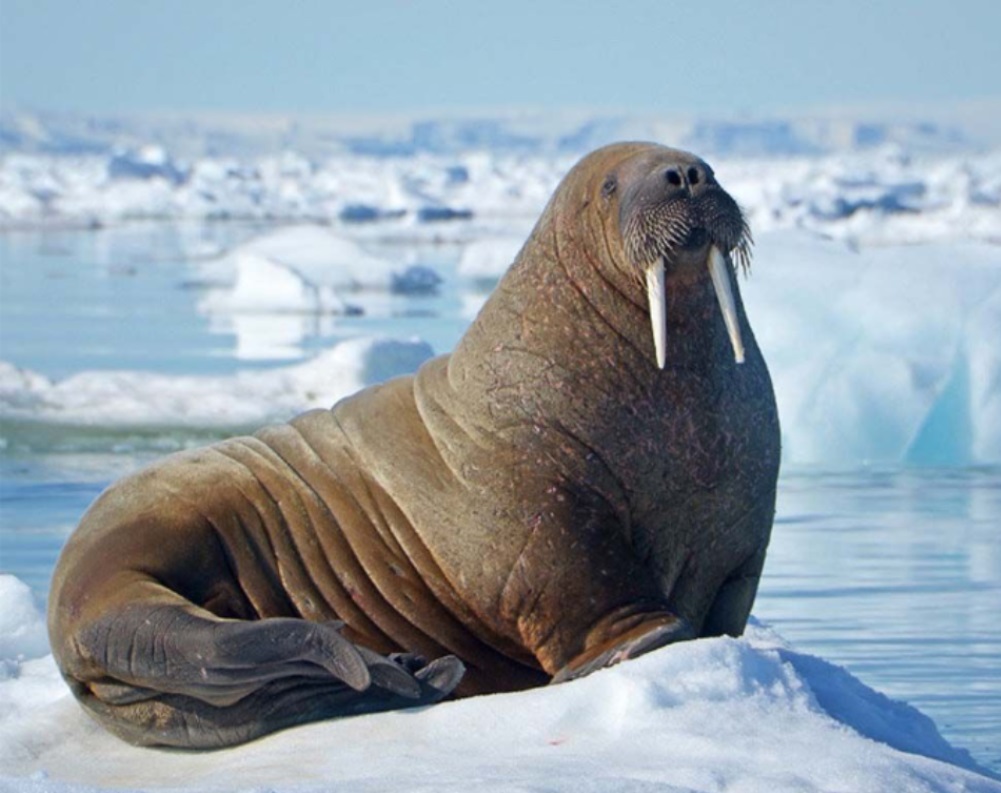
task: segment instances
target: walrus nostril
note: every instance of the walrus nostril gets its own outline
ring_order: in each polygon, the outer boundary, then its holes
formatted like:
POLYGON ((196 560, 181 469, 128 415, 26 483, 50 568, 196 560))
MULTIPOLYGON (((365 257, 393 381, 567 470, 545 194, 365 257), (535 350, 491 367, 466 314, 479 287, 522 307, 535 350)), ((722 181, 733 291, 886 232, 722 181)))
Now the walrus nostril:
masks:
POLYGON ((681 186, 683 182, 680 172, 674 168, 669 168, 665 173, 666 180, 672 185, 677 186, 681 186))
POLYGON ((693 186, 699 183, 700 179, 698 170, 694 167, 690 167, 687 172, 688 180, 689 184, 693 186))

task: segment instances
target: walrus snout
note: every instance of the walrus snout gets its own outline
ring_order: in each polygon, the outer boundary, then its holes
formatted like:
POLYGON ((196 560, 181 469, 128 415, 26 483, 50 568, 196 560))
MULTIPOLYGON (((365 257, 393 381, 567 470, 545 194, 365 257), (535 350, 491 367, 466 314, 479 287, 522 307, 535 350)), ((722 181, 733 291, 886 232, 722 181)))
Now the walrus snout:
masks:
POLYGON ((752 240, 748 225, 738 204, 718 183, 710 166, 700 159, 685 152, 666 150, 664 157, 656 161, 645 176, 633 181, 632 187, 622 198, 619 209, 619 222, 625 250, 633 266, 645 282, 658 367, 663 368, 666 362, 666 278, 674 271, 705 266, 712 281, 737 362, 744 362, 744 350, 730 278, 735 261, 746 270, 749 265, 752 240))
POLYGON ((752 240, 749 228, 739 205, 718 183, 710 166, 694 155, 667 150, 681 156, 666 163, 656 162, 644 177, 634 180, 631 188, 622 195, 619 207, 619 224, 626 253, 637 268, 644 269, 653 261, 663 258, 668 267, 688 264, 695 254, 704 260, 709 245, 714 245, 745 268, 749 265, 752 240))
POLYGON ((712 175, 711 169, 702 161, 692 163, 668 165, 664 171, 664 177, 668 184, 680 188, 686 188, 690 191, 707 184, 712 175))

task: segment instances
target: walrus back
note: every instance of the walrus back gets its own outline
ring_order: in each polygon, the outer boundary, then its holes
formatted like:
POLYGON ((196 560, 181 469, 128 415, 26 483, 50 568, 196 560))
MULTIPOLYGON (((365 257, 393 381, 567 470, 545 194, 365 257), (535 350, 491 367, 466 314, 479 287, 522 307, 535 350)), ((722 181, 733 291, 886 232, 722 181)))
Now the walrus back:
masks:
MULTIPOLYGON (((92 505, 64 549, 54 574, 48 615, 54 655, 73 692, 110 730, 133 742, 189 746, 229 745, 302 721, 402 706, 382 691, 366 698, 345 686, 316 679, 318 660, 309 668, 294 648, 287 658, 260 657, 263 635, 242 644, 238 666, 261 665, 257 674, 236 674, 219 661, 219 629, 248 624, 277 627, 281 642, 294 647, 317 642, 312 626, 329 626, 346 644, 379 654, 407 652, 434 659, 454 652, 475 669, 463 693, 475 693, 476 672, 486 672, 501 687, 519 688, 545 679, 486 644, 437 597, 450 586, 406 516, 374 474, 357 466, 358 451, 340 424, 355 415, 351 399, 331 410, 316 410, 248 436, 173 455, 113 485, 92 505)), ((378 422, 380 411, 413 410, 412 378, 403 378, 359 395, 363 422, 378 422)), ((406 432, 395 439, 405 446, 406 432)))

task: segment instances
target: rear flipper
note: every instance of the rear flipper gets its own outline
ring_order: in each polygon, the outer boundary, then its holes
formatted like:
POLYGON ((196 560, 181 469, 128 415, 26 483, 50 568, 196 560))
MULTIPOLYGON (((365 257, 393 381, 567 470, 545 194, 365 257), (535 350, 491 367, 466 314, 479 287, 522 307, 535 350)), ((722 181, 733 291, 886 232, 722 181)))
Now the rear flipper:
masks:
POLYGON ((250 621, 222 621, 196 616, 183 607, 130 607, 115 617, 107 617, 80 636, 81 658, 66 673, 78 698, 108 729, 131 743, 189 748, 215 748, 244 742, 292 725, 329 718, 430 704, 445 698, 458 684, 465 668, 455 657, 441 658, 429 664, 414 654, 385 657, 349 641, 339 634, 340 623, 311 623, 300 619, 279 618, 250 621))

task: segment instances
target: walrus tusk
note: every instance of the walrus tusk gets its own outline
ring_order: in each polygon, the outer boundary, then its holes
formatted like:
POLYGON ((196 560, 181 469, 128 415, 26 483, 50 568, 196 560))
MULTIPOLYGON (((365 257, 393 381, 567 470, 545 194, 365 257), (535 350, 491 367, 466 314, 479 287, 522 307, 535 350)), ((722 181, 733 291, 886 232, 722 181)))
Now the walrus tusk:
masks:
POLYGON ((728 275, 728 266, 724 256, 716 245, 711 245, 708 257, 708 267, 729 336, 734 353, 735 361, 739 364, 744 362, 744 351, 734 299, 728 275))
POLYGON ((666 306, 665 281, 665 266, 663 260, 658 260, 649 266, 646 272, 646 281, 652 331, 658 368, 663 369, 666 361, 666 306))

